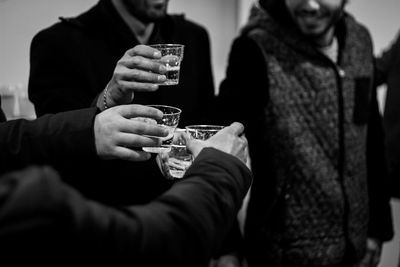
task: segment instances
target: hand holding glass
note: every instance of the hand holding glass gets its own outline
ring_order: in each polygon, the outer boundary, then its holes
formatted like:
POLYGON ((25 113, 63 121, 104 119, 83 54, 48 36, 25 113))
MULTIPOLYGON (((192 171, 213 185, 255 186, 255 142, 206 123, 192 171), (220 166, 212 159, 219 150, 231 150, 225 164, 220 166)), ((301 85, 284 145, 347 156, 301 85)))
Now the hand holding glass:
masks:
POLYGON ((187 169, 189 168, 193 161, 193 157, 191 153, 187 150, 186 143, 184 136, 186 133, 184 129, 176 129, 172 142, 170 146, 170 150, 160 152, 157 156, 157 162, 164 176, 168 179, 179 179, 183 177, 187 169))
POLYGON ((166 75, 166 81, 159 85, 176 85, 179 83, 180 69, 180 65, 183 58, 184 50, 184 45, 178 44, 155 44, 149 46, 156 49, 161 52, 161 59, 158 61, 165 65, 167 70, 166 75))
POLYGON ((186 126, 185 128, 187 132, 192 138, 202 140, 206 140, 212 136, 216 134, 216 133, 224 128, 224 126, 216 125, 188 125, 190 126, 186 126))
POLYGON ((175 130, 178 125, 180 117, 181 111, 181 109, 175 107, 163 105, 148 105, 148 106, 159 109, 163 112, 163 117, 159 120, 156 123, 167 128, 169 132, 168 136, 163 138, 162 139, 162 145, 159 147, 143 147, 143 150, 147 152, 154 153, 160 153, 161 151, 170 150, 170 145, 172 141, 174 133, 175 130))

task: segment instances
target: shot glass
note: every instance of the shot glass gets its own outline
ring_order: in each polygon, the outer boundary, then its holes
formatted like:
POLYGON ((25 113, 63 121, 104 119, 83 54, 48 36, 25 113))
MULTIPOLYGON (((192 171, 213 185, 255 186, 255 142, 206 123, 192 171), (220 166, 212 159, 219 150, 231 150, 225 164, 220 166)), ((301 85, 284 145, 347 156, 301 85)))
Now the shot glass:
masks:
POLYGON ((168 136, 162 138, 162 145, 159 147, 143 147, 142 149, 147 152, 154 153, 159 153, 163 151, 170 150, 170 144, 172 143, 174 132, 177 127, 179 123, 180 115, 182 111, 179 108, 165 105, 148 105, 148 106, 159 109, 163 112, 163 117, 159 120, 156 123, 167 128, 169 133, 168 136))
POLYGON ((184 52, 184 45, 178 44, 155 44, 150 46, 160 51, 162 56, 159 61, 165 65, 167 70, 166 77, 166 81, 159 85, 176 85, 179 83, 180 69, 180 65, 183 58, 184 52))
POLYGON ((184 134, 186 134, 185 129, 176 129, 174 135, 172 142, 170 146, 170 150, 160 152, 157 156, 157 162, 165 178, 170 180, 177 179, 181 179, 184 175, 186 171, 191 165, 193 161, 193 157, 191 153, 187 150, 186 145, 185 139, 183 137, 184 134))
POLYGON ((224 128, 224 126, 216 125, 190 125, 185 127, 186 131, 192 138, 202 140, 206 140, 217 133, 219 131, 224 128))

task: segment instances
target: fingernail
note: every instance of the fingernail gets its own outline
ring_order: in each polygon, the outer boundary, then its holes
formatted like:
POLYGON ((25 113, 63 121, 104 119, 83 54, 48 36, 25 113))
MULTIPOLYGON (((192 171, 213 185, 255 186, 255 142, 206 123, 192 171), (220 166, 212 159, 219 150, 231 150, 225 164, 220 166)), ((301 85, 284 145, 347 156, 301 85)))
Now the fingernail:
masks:
POLYGON ((161 55, 160 51, 155 51, 157 52, 154 52, 153 56, 156 57, 161 57, 161 55))
POLYGON ((158 81, 160 81, 161 82, 166 80, 166 76, 164 75, 158 75, 158 81))
POLYGON ((166 72, 167 70, 165 66, 164 65, 160 65, 159 70, 161 72, 166 72))

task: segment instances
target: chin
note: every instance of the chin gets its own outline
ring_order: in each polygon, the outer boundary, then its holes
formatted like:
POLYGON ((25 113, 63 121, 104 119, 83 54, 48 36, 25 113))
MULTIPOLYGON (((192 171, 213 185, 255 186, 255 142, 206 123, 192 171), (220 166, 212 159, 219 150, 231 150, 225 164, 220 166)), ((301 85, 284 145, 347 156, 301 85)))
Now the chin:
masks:
POLYGON ((324 27, 306 27, 302 26, 304 27, 300 27, 301 33, 308 37, 315 38, 321 37, 326 32, 324 27))

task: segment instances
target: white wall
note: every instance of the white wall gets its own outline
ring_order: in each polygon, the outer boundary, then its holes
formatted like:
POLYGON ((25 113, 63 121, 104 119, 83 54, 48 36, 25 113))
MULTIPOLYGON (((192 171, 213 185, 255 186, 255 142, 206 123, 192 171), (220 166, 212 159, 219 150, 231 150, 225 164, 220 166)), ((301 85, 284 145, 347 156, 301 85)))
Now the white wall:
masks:
MULTIPOLYGON (((0 87, 6 85, 19 85, 26 86, 29 73, 29 45, 34 35, 40 30, 51 25, 57 21, 59 16, 71 16, 76 15, 86 10, 97 2, 96 0, 0 0, 0 87)), ((215 74, 215 83, 217 88, 220 81, 224 75, 227 55, 231 41, 236 33, 237 9, 236 4, 237 0, 170 0, 169 11, 173 13, 185 13, 187 17, 203 25, 208 29, 211 38, 213 70, 215 74)))
POLYGON ((40 30, 56 22, 59 16, 69 16, 77 14, 83 11, 96 2, 96 0, 70 0, 66 1, 62 0, 0 0, 0 85, 7 85, 22 84, 26 86, 29 72, 29 49, 30 43, 34 35, 40 30))
POLYGON ((214 77, 217 91, 220 82, 225 75, 225 71, 226 67, 228 54, 232 40, 236 36, 238 27, 237 22, 237 0, 170 0, 169 11, 179 13, 183 11, 187 17, 207 28, 210 34, 212 50, 212 58, 214 77))

